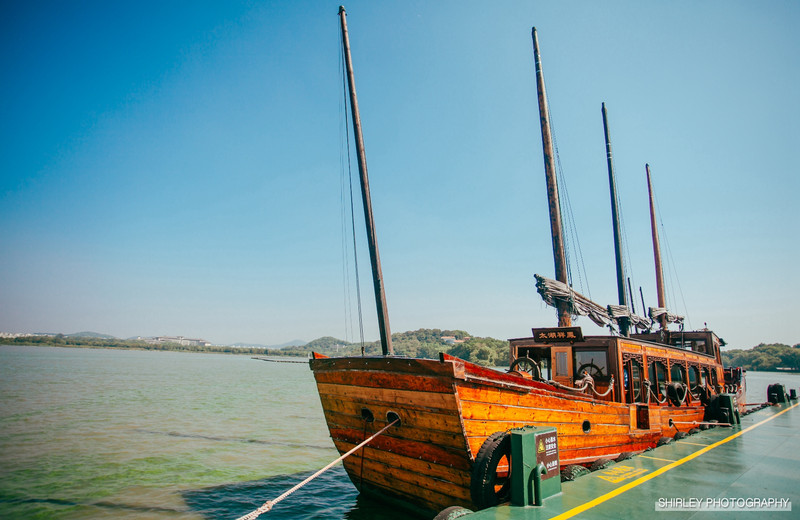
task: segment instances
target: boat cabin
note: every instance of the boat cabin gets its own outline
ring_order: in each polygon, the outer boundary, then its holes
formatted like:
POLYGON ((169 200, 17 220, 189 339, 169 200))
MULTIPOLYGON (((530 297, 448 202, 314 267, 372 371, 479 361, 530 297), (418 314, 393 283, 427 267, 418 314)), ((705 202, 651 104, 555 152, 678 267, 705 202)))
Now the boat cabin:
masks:
POLYGON ((707 399, 709 390, 718 393, 730 377, 722 372, 719 338, 711 331, 676 332, 640 334, 631 337, 609 336, 583 336, 579 327, 533 329, 533 337, 510 339, 511 370, 525 377, 553 382, 565 387, 575 388, 584 383, 586 373, 592 378, 592 392, 597 399, 626 403, 675 403, 685 399, 702 401, 707 399))

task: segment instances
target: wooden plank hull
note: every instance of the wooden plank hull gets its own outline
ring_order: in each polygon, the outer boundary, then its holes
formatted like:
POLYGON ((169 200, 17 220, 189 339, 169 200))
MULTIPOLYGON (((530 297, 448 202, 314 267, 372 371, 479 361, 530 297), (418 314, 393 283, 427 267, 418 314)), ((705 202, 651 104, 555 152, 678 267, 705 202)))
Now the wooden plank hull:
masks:
POLYGON ((453 505, 475 508, 470 497, 471 469, 481 444, 493 433, 527 425, 556 427, 558 431, 561 465, 580 463, 587 464, 600 458, 616 458, 620 453, 640 451, 655 445, 660 437, 691 429, 691 421, 703 421, 704 407, 649 405, 651 429, 637 431, 634 405, 600 400, 554 388, 546 384, 487 369, 453 358, 442 361, 398 358, 326 358, 310 360, 330 434, 339 452, 344 453, 390 422, 386 416, 396 414, 402 422, 344 461, 348 476, 359 490, 388 497, 426 513, 434 513, 453 505))

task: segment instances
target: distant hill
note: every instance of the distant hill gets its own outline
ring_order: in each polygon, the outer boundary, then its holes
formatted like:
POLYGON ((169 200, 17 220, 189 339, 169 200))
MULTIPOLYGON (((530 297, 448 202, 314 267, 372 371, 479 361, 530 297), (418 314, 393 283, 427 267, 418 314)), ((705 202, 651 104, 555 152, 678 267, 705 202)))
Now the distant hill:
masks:
POLYGON ((307 343, 305 340, 296 339, 291 341, 276 345, 271 345, 267 348, 276 349, 281 349, 289 347, 302 346, 306 345, 307 343))
POLYGON ((118 339, 114 336, 90 331, 85 331, 83 332, 79 332, 71 334, 66 334, 65 337, 78 337, 86 338, 109 339, 118 339))
MULTIPOLYGON (((509 345, 507 341, 490 338, 471 337, 469 333, 462 330, 418 329, 418 330, 391 334, 395 356, 404 356, 437 359, 441 352, 449 353, 470 361, 487 366, 507 366, 509 362, 509 345)), ((355 355, 361 355, 361 344, 348 342, 334 337, 326 336, 312 341, 301 347, 288 347, 282 352, 300 355, 307 355, 312 351, 333 357, 355 355)), ((380 341, 364 343, 365 355, 381 355, 380 341)))
POLYGON ((333 350, 337 350, 342 347, 347 347, 353 344, 343 340, 329 336, 325 336, 311 341, 301 346, 307 351, 326 352, 333 350))
POLYGON ((747 370, 761 371, 782 370, 800 371, 800 343, 793 346, 782 344, 762 344, 746 350, 740 349, 727 350, 722 352, 723 363, 727 366, 740 366, 747 370))
MULTIPOLYGON (((82 332, 69 335, 58 334, 18 337, 0 337, 0 344, 44 345, 70 347, 170 350, 189 352, 206 352, 279 356, 297 356, 307 358, 312 351, 332 357, 359 356, 363 353, 369 356, 381 356, 380 342, 356 343, 329 336, 319 338, 307 343, 297 340, 272 348, 239 344, 234 346, 181 345, 176 343, 150 343, 142 339, 119 340, 114 337, 93 332, 82 332)), ((509 345, 507 341, 492 338, 472 337, 468 332, 461 330, 419 329, 414 331, 396 333, 392 335, 394 355, 433 359, 438 359, 440 353, 444 352, 484 366, 507 366, 509 362, 509 345)))

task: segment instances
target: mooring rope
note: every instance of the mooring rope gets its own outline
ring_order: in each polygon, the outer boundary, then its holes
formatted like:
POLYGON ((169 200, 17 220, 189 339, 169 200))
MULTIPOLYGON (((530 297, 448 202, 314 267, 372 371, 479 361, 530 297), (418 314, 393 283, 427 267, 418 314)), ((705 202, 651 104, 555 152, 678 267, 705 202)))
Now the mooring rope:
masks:
POLYGON ((349 451, 290 489, 275 499, 266 501, 261 507, 245 515, 238 518, 237 520, 254 520, 264 513, 269 511, 277 504, 323 473, 331 468, 339 462, 351 455, 377 437, 396 424, 401 419, 397 418, 386 426, 353 448, 349 451))

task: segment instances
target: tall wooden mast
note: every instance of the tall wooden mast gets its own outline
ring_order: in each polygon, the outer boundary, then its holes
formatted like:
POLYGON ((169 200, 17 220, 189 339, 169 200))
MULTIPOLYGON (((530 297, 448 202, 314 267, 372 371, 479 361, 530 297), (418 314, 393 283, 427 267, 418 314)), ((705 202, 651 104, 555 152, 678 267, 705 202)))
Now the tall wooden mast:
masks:
MULTIPOLYGON (((650 210, 651 229, 655 262, 655 268, 657 292, 657 302, 659 308, 665 308, 666 304, 664 286, 663 272, 655 209, 649 164, 646 164, 646 170, 650 210)), ((667 326, 667 316, 665 314, 661 316, 660 321, 662 330, 666 330, 667 326)))
MULTIPOLYGON (((618 290, 618 299, 619 305, 628 306, 625 284, 625 276, 622 251, 621 248, 621 236, 618 203, 612 154, 607 118, 607 111, 604 103, 602 102, 601 109, 603 120, 606 150, 612 213, 612 219, 615 251, 616 267, 616 271, 618 290)), ((626 317, 619 318, 620 333, 624 336, 628 336, 630 324, 630 320, 626 317)))
MULTIPOLYGON (((542 137, 543 150, 552 239, 556 280, 568 285, 567 269, 557 183, 552 138, 547 101, 541 63, 537 33, 535 27, 531 29, 535 62, 536 80, 542 137)), ((558 322, 559 327, 566 327, 571 326, 571 318, 567 304, 559 301, 557 304, 558 322)))
POLYGON ((393 349, 379 253, 373 218, 366 161, 366 157, 357 99, 346 19, 346 13, 344 7, 340 5, 339 12, 341 24, 342 42, 345 59, 351 107, 352 119, 356 143, 358 165, 359 169, 362 195, 374 286, 383 355, 393 355, 393 349))

